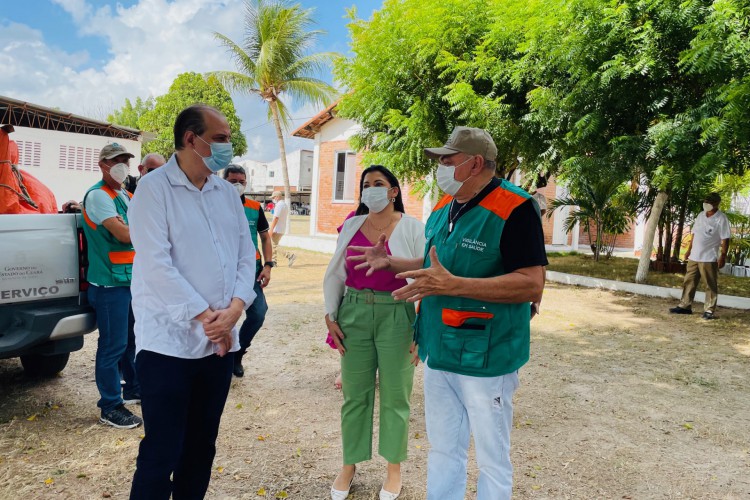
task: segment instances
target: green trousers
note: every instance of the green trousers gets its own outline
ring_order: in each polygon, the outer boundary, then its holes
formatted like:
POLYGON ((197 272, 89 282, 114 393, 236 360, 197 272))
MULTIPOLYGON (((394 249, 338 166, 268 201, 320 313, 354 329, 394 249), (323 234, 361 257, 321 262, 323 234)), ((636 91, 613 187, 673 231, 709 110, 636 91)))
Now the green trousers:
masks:
POLYGON ((380 401, 379 454, 390 463, 400 463, 407 458, 408 429, 414 368, 411 364, 409 349, 413 338, 414 304, 394 301, 389 292, 378 292, 347 289, 338 313, 337 320, 345 336, 344 345, 346 352, 341 361, 343 402, 341 413, 343 464, 355 464, 372 458, 373 418, 376 381, 376 372, 379 372, 380 401))

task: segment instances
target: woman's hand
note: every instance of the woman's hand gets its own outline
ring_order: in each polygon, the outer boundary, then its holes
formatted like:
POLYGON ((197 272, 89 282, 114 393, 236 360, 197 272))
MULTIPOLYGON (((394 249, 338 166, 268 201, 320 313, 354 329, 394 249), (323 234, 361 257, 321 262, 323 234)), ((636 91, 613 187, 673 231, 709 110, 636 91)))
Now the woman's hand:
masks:
POLYGON ((354 262, 362 262, 354 267, 358 270, 367 269, 366 277, 378 270, 385 270, 390 269, 390 260, 385 247, 385 242, 387 238, 385 234, 382 233, 375 245, 371 247, 363 246, 349 246, 348 249, 352 251, 361 253, 361 255, 347 257, 347 260, 354 262))
POLYGON ((325 316, 325 321, 328 329, 336 347, 341 356, 344 356, 345 352, 345 349, 343 345, 344 334, 339 325, 336 321, 331 320, 327 313, 325 316))
POLYGON ((409 351, 412 356, 410 363, 414 365, 415 367, 419 365, 420 360, 418 352, 418 346, 416 342, 412 342, 411 346, 409 351))

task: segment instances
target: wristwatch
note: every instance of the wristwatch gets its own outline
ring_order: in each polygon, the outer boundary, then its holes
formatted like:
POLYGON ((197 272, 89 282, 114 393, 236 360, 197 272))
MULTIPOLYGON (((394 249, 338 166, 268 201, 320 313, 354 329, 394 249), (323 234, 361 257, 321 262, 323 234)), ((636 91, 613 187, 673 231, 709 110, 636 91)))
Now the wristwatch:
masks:
POLYGON ((268 261, 264 263, 264 267, 267 266, 271 267, 271 268, 275 267, 275 265, 272 261, 268 261))

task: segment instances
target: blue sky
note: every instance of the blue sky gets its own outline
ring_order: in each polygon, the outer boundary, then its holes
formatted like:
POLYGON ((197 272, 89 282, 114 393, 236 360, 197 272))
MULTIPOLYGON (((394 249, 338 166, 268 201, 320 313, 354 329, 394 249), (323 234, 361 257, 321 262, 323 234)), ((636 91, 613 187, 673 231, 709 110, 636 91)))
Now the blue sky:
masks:
MULTIPOLYGON (((123 104, 125 98, 145 97, 164 94, 177 74, 188 71, 203 72, 222 69, 233 69, 230 62, 221 58, 222 50, 213 39, 212 34, 216 30, 235 40, 241 39, 244 7, 240 0, 4 0, 0 17, 0 94, 18 99, 100 119, 123 104)), ((346 9, 356 6, 359 18, 369 19, 373 11, 380 8, 383 0, 299 0, 305 8, 314 8, 314 18, 327 35, 320 39, 318 50, 349 53, 346 9)), ((263 103, 248 97, 237 96, 234 101, 247 132, 250 158, 267 161, 279 156, 272 127, 265 124, 267 120, 263 103)), ((293 106, 296 126, 318 111, 310 107, 293 106)), ((288 150, 311 146, 307 141, 291 138, 288 150)))

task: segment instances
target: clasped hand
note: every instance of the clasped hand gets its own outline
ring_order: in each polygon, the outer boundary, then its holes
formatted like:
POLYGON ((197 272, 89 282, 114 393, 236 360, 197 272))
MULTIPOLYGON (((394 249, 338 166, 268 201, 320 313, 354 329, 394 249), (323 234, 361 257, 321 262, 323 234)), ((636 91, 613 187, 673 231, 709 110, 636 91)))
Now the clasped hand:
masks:
POLYGON ((231 350, 232 346, 232 329, 236 324, 240 317, 242 312, 242 307, 236 306, 234 301, 228 308, 217 310, 207 309, 195 318, 203 324, 205 334, 209 340, 217 346, 217 355, 223 356, 231 350))

